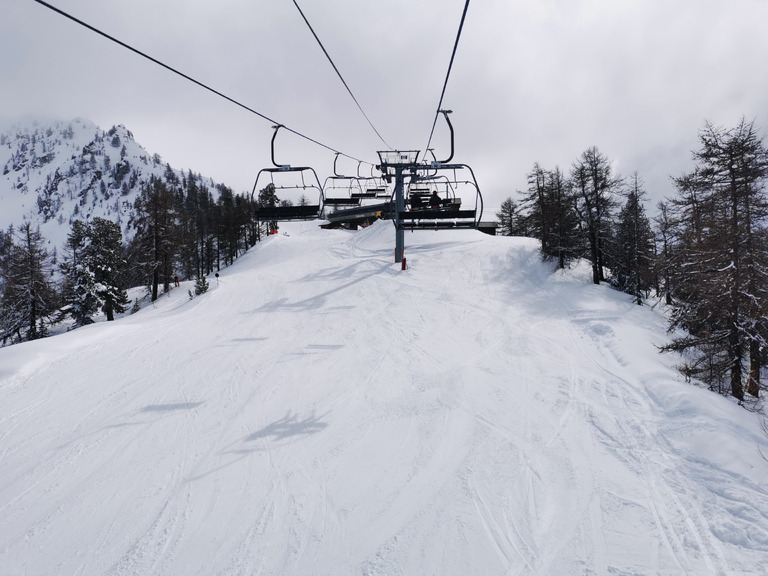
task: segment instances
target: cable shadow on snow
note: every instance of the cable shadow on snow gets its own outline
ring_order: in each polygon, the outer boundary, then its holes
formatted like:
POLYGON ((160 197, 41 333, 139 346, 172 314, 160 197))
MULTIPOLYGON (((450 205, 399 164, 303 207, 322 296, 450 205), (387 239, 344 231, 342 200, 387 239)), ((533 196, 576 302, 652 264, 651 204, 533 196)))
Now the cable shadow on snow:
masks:
MULTIPOLYGON (((309 344, 305 347, 308 351, 303 352, 303 354, 309 354, 313 353, 312 350, 325 351, 342 349, 346 346, 338 344, 309 344)), ((301 352, 297 352, 297 354, 302 354, 301 352)))
POLYGON ((162 404, 148 405, 139 410, 141 412, 161 412, 193 409, 201 405, 203 402, 187 402, 183 403, 172 403, 162 404))
POLYGON ((107 431, 125 428, 144 426, 173 416, 173 414, 182 411, 192 410, 202 405, 205 402, 180 402, 176 403, 152 404, 131 411, 123 416, 124 420, 92 429, 90 432, 83 433, 57 446, 57 448, 62 449, 76 443, 81 442, 87 438, 97 436, 107 431))
POLYGON ((227 348, 236 347, 245 344, 252 344, 261 342, 266 341, 270 338, 267 337, 243 337, 239 338, 233 338, 227 341, 223 342, 213 345, 213 348, 227 348))
POLYGON ((445 250, 459 246, 464 247, 479 242, 479 240, 461 241, 441 241, 419 244, 408 246, 408 236, 406 235, 405 240, 406 246, 405 248, 406 256, 410 254, 419 254, 445 250))
MULTIPOLYGON (((370 278, 381 274, 392 268, 392 264, 387 263, 366 274, 362 274, 345 283, 323 292, 295 302, 289 302, 287 298, 281 298, 265 304, 255 309, 244 313, 251 314, 255 312, 272 312, 280 310, 312 310, 321 308, 328 297, 370 278)), ((350 269, 365 263, 356 263, 328 274, 314 274, 308 275, 297 281, 311 286, 310 281, 324 280, 336 278, 348 278, 352 273, 350 269)))

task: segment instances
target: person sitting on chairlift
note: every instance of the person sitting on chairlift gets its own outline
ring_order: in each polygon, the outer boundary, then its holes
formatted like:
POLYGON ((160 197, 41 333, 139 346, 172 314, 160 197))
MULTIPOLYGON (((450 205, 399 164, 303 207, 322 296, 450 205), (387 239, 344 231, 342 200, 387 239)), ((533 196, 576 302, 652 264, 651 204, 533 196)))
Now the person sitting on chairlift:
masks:
POLYGON ((418 194, 413 194, 412 196, 411 194, 410 202, 411 210, 415 210, 420 209, 423 207, 423 202, 421 198, 418 194))
POLYGON ((437 192, 438 191, 434 191, 431 196, 429 200, 429 206, 434 209, 439 209, 442 205, 442 201, 437 192))

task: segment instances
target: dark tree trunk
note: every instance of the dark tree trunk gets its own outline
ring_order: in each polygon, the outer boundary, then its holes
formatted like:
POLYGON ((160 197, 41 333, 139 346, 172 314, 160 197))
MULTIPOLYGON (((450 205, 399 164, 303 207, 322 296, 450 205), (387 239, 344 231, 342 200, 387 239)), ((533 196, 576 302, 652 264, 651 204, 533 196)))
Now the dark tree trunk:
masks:
POLYGON ((733 325, 729 338, 729 356, 731 363, 730 375, 731 385, 731 392, 733 396, 740 400, 744 400, 744 391, 742 381, 742 361, 743 357, 742 348, 737 327, 733 325))
POLYGON ((755 338, 750 340, 749 350, 750 360, 750 365, 747 389, 747 392, 754 397, 758 397, 759 395, 760 385, 761 349, 759 341, 755 338))

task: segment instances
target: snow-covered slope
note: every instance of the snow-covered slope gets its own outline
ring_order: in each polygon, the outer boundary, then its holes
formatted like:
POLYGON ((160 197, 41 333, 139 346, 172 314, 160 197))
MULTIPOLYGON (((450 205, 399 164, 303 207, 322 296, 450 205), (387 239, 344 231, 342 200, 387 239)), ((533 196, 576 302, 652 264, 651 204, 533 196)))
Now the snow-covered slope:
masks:
POLYGON ((0 350, 0 565, 4 574, 162 574, 166 575, 257 574, 305 575, 478 574, 764 574, 768 552, 768 466, 757 450, 768 451, 756 417, 730 401, 680 381, 671 356, 660 356, 653 345, 665 341, 665 322, 655 311, 631 304, 625 295, 590 284, 587 269, 556 273, 540 262, 535 241, 460 231, 418 231, 406 236, 408 271, 392 262, 394 232, 383 222, 359 232, 318 230, 315 223, 286 225, 221 274, 208 293, 190 300, 185 285, 135 316, 0 350))

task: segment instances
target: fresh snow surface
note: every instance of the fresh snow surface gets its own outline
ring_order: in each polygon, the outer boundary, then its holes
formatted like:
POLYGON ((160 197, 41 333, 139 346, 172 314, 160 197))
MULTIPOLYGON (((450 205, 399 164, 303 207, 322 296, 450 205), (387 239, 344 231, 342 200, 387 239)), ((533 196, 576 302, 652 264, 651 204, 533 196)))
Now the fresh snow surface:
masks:
POLYGON ((11 575, 527 575, 764 574, 768 563, 768 464, 759 453, 768 453, 758 418, 729 400, 684 382, 673 367, 679 359, 656 352, 667 336, 660 312, 632 304, 626 295, 590 283, 588 268, 557 272, 540 261, 536 241, 461 231, 419 231, 406 234, 407 271, 393 262, 394 228, 384 221, 359 232, 321 230, 312 222, 281 226, 281 234, 266 239, 213 280, 210 292, 190 300, 188 283, 131 317, 0 350, 0 573, 11 575))

